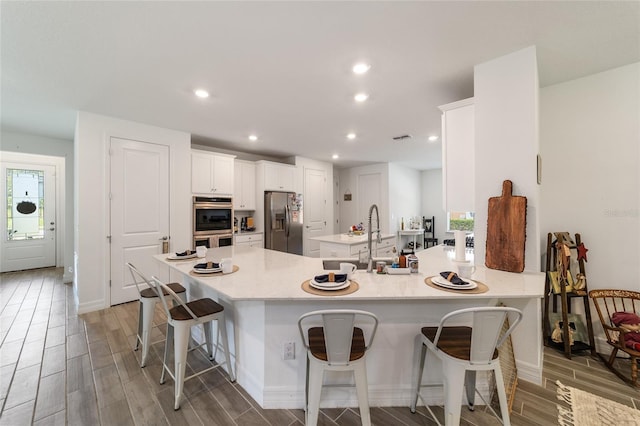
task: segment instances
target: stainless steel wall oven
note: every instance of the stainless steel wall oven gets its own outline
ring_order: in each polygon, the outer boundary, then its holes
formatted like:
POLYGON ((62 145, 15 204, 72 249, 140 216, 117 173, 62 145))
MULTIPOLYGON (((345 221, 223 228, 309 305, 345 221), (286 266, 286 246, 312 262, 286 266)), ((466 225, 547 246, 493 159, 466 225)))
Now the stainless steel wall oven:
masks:
POLYGON ((195 196, 193 199, 193 247, 202 246, 209 248, 233 245, 233 207, 232 198, 228 197, 203 197, 195 196))

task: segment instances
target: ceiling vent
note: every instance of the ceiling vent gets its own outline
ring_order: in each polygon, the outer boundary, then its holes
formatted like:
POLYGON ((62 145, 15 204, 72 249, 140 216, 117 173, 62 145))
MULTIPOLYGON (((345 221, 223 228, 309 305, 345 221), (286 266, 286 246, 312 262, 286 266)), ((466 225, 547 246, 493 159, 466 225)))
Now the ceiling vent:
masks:
POLYGON ((413 136, 407 134, 405 135, 404 135, 393 137, 393 140, 396 141, 401 141, 409 139, 413 138, 411 137, 413 136))

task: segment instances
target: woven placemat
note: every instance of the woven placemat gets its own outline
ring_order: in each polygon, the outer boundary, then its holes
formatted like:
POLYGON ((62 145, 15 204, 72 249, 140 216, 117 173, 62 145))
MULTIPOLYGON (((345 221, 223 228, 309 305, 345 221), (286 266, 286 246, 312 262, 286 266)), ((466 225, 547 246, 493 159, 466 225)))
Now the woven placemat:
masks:
POLYGON ((178 262, 176 261, 184 262, 196 260, 198 259, 197 257, 183 258, 174 258, 166 257, 165 260, 172 262, 178 262))
POLYGON ((321 290, 315 288, 310 285, 310 280, 306 280, 301 284, 301 288, 306 292, 312 294, 322 296, 339 296, 351 294, 355 292, 359 289, 359 284, 355 281, 351 280, 349 287, 339 290, 321 290))
POLYGON ((461 290, 448 289, 443 287, 439 286, 431 281, 431 277, 427 277, 424 281, 427 285, 433 288, 444 291, 449 292, 460 294, 481 294, 486 292, 490 289, 485 284, 477 280, 473 280, 478 285, 475 289, 461 290))
MULTIPOLYGON (((218 276, 223 275, 229 275, 227 274, 223 274, 222 271, 210 273, 195 273, 192 269, 189 273, 191 276, 198 277, 218 276)), ((233 265, 233 269, 231 273, 235 273, 239 270, 239 266, 235 265, 233 265)))

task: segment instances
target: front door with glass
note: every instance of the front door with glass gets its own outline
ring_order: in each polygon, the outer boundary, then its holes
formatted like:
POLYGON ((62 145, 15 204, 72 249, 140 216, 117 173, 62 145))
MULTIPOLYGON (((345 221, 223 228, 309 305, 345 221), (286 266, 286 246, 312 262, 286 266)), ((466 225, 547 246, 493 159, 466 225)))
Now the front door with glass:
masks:
POLYGON ((4 206, 1 219, 5 226, 5 232, 2 238, 1 272, 56 266, 55 183, 55 166, 49 165, 2 162, 2 178, 1 187, 4 206))

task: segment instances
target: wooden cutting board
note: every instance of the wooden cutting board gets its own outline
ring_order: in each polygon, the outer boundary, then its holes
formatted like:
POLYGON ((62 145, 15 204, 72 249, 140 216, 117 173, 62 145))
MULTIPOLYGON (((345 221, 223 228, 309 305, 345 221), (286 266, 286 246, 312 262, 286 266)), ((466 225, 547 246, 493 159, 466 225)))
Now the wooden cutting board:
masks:
POLYGON ((488 219, 485 264, 488 268, 512 272, 520 272, 524 270, 526 228, 526 208, 527 200, 525 196, 512 196, 512 184, 511 180, 505 180, 503 184, 502 195, 498 197, 491 197, 488 202, 488 219))

